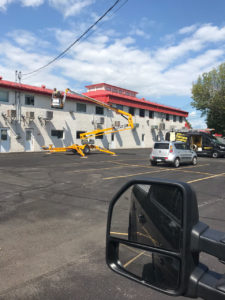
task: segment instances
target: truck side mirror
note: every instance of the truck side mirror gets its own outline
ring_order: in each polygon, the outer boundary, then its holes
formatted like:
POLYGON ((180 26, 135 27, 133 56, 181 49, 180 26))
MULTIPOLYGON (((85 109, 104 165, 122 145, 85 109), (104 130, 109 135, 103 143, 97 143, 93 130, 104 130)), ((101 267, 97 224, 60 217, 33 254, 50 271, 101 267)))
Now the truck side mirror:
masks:
MULTIPOLYGON (((204 297, 210 291, 214 297, 225 296, 225 279, 223 284, 223 276, 217 274, 215 278, 206 267, 199 263, 199 254, 205 246, 205 252, 214 255, 213 251, 219 248, 215 244, 215 240, 210 239, 211 235, 207 225, 199 222, 198 209, 195 193, 188 184, 179 182, 173 182, 168 180, 152 179, 134 179, 121 188, 112 200, 110 204, 108 215, 106 246, 106 261, 109 267, 117 273, 135 281, 169 295, 185 295, 191 297, 204 297), (203 278, 208 281, 208 285, 202 282, 203 278), (211 241, 214 246, 209 246, 211 241), (223 287, 218 288, 218 284, 223 287)), ((225 242, 223 247, 215 256, 224 260, 225 253, 221 254, 225 248, 225 242)), ((221 234, 216 236, 221 239, 221 234)))

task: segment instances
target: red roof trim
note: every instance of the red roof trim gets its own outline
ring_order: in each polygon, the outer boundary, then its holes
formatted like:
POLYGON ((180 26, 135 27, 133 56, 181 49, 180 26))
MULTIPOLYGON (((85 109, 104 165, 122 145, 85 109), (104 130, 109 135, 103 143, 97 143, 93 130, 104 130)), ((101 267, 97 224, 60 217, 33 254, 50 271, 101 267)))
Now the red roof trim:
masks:
MULTIPOLYGON (((104 90, 99 91, 82 93, 85 95, 98 99, 103 102, 110 103, 108 102, 139 108, 156 111, 170 114, 182 116, 186 117, 188 116, 188 112, 175 108, 152 102, 129 96, 115 93, 104 90)), ((8 81, 2 80, 0 78, 0 87, 23 91, 27 92, 40 94, 50 96, 52 95, 53 91, 52 89, 48 89, 43 86, 39 87, 8 81)), ((81 97, 77 95, 73 95, 68 93, 67 98, 74 100, 83 101, 91 103, 91 101, 85 100, 81 97)))
POLYGON ((107 91, 101 90, 103 91, 89 92, 83 94, 100 100, 104 102, 110 102, 115 104, 119 104, 134 107, 139 108, 156 111, 175 115, 187 117, 188 116, 188 112, 172 107, 140 99, 139 98, 122 95, 119 95, 115 93, 108 91, 107 91))

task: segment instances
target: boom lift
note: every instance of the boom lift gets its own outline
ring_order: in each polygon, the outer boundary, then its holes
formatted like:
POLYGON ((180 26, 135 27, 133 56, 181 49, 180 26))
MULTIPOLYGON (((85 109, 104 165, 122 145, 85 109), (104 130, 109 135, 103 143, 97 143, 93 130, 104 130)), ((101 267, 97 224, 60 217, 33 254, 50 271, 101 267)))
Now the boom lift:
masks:
MULTIPOLYGON (((96 149, 96 150, 110 154, 114 156, 117 154, 105 148, 94 145, 94 140, 90 139, 91 138, 117 132, 134 129, 134 126, 132 116, 131 114, 122 110, 118 109, 100 101, 82 94, 73 91, 69 89, 66 89, 64 94, 63 99, 60 104, 63 105, 59 108, 63 108, 66 98, 67 93, 73 94, 82 97, 83 99, 96 104, 103 107, 115 112, 125 118, 128 122, 128 124, 123 126, 113 127, 102 129, 96 129, 90 132, 80 133, 80 137, 82 145, 74 144, 70 146, 64 147, 53 147, 53 145, 49 145, 49 147, 43 146, 42 145, 42 149, 51 152, 49 153, 59 152, 63 152, 72 151, 81 155, 82 158, 87 158, 86 154, 89 154, 91 150, 96 149)), ((52 101, 52 107, 58 108, 58 104, 54 105, 55 101, 53 96, 52 101)))

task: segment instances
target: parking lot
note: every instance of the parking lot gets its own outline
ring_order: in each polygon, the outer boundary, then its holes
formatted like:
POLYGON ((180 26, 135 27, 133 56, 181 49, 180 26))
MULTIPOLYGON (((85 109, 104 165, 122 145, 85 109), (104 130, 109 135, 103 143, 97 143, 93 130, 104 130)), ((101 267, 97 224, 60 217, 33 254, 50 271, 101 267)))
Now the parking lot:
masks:
MULTIPOLYGON (((200 216, 200 220, 208 224, 215 229, 225 231, 225 158, 214 159, 210 158, 199 158, 197 166, 186 165, 176 169, 169 166, 149 166, 149 148, 138 150, 117 150, 118 156, 114 157, 101 153, 93 153, 86 159, 81 159, 78 155, 68 154, 25 153, 17 154, 4 154, 0 156, 1 187, 0 214, 0 299, 152 299, 171 299, 166 296, 119 276, 108 269, 105 263, 105 238, 107 211, 109 202, 118 189, 126 182, 136 176, 146 176, 172 179, 187 182, 194 188, 197 194, 200 216)), ((225 266, 209 256, 202 254, 201 259, 209 264, 212 269, 219 272, 224 272, 225 266)))

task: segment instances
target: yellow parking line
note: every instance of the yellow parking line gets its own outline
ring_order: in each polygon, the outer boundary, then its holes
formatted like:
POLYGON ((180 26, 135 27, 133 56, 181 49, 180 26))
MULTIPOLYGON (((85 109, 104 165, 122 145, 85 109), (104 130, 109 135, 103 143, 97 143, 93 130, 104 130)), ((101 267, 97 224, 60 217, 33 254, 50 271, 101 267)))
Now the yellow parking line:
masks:
POLYGON ((141 256, 146 252, 144 251, 143 251, 136 256, 130 260, 125 264, 123 265, 125 269, 129 264, 130 264, 141 256))
POLYGON ((128 233, 124 233, 116 232, 110 232, 110 234, 121 235, 128 236, 128 233))
POLYGON ((139 173, 133 174, 128 174, 119 176, 109 177, 103 178, 103 180, 108 180, 120 178, 132 177, 133 176, 143 175, 151 173, 157 173, 172 170, 170 169, 162 169, 155 171, 151 171, 139 173))
POLYGON ((224 176, 225 174, 225 173, 222 173, 218 174, 211 176, 206 177, 194 180, 189 181, 186 183, 192 183, 205 180, 217 177, 222 176, 224 176))

